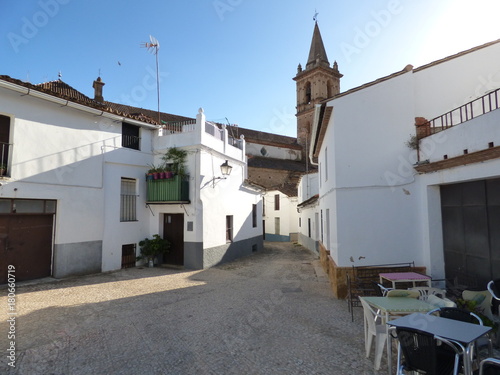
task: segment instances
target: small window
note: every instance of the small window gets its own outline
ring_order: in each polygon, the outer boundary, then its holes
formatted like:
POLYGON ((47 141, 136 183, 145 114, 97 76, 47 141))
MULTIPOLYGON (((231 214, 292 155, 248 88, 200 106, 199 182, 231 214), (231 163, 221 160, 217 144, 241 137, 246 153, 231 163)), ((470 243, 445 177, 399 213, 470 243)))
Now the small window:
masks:
POLYGON ((131 125, 126 123, 122 123, 122 147, 136 150, 140 150, 140 139, 139 132, 140 130, 138 126, 131 125))
POLYGON ((122 245, 122 255, 121 268, 128 268, 135 267, 136 261, 136 244, 125 244, 127 245, 122 245))
POLYGON ((257 227, 257 206, 258 205, 254 204, 252 206, 252 227, 257 227))
POLYGON ((325 148, 325 153, 324 172, 325 182, 328 181, 328 148, 325 148))
POLYGON ((278 235, 280 234, 280 219, 279 217, 275 217, 275 234, 278 235))
POLYGON ((280 209, 280 195, 278 194, 277 193, 274 197, 274 201, 275 211, 281 210, 280 209))
POLYGON ((263 196, 262 203, 262 215, 264 218, 265 214, 265 210, 266 206, 264 197, 263 196))
POLYGON ((121 178, 121 187, 120 222, 137 221, 136 204, 137 199, 136 188, 136 180, 128 178, 121 178))
POLYGON ((306 83, 305 92, 305 104, 309 104, 311 101, 311 83, 309 82, 306 83))
POLYGON ((226 242, 232 242, 233 240, 233 217, 232 215, 228 215, 227 217, 226 215, 226 242))

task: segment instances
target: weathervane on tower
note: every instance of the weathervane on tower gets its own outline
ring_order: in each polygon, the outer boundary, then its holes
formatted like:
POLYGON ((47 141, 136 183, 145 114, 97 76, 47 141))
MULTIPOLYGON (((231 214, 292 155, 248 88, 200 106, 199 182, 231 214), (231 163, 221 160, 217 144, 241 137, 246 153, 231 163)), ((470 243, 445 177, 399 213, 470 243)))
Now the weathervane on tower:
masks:
POLYGON ((313 21, 317 22, 317 19, 318 13, 315 8, 315 13, 313 17, 313 21))

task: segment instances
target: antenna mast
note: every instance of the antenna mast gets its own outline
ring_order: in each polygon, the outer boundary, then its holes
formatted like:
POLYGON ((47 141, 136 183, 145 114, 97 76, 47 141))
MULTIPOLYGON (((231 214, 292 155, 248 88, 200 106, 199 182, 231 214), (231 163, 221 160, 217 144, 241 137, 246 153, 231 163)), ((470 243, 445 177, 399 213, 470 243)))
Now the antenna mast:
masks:
POLYGON ((157 99, 158 117, 158 121, 159 125, 161 125, 160 104, 160 93, 159 72, 158 51, 160 47, 160 45, 157 39, 150 35, 150 43, 146 42, 141 44, 141 47, 146 48, 156 56, 156 72, 157 78, 156 76, 157 84, 157 99))

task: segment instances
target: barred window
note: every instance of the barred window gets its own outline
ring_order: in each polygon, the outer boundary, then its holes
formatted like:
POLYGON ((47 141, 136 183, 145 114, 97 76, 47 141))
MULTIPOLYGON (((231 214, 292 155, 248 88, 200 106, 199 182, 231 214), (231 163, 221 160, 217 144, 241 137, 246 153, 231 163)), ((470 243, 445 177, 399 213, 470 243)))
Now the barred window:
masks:
POLYGON ((136 188, 136 180, 128 178, 121 178, 121 189, 120 218, 120 222, 137 221, 136 212, 136 203, 137 199, 136 188))
POLYGON ((128 148, 136 150, 140 150, 140 130, 138 126, 130 125, 132 124, 122 123, 122 147, 128 148))

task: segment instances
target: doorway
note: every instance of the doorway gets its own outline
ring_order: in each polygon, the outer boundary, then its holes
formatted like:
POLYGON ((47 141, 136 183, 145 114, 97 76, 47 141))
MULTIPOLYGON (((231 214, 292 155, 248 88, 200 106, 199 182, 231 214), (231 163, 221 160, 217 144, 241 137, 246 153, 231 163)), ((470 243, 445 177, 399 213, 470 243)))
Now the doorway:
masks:
POLYGON ((171 245, 169 253, 165 254, 164 257, 163 263, 174 265, 183 266, 184 264, 184 214, 164 214, 163 238, 169 241, 171 245))
POLYGON ((500 178, 488 180, 484 180, 441 186, 442 223, 446 278, 450 279, 461 274, 467 274, 475 277, 481 287, 491 280, 500 277, 500 224, 500 178))
POLYGON ((50 214, 13 214, 9 215, 0 215, 0 284, 7 283, 7 270, 8 266, 15 266, 15 281, 22 281, 36 279, 51 276, 52 272, 52 257, 53 219, 54 215, 50 214))

